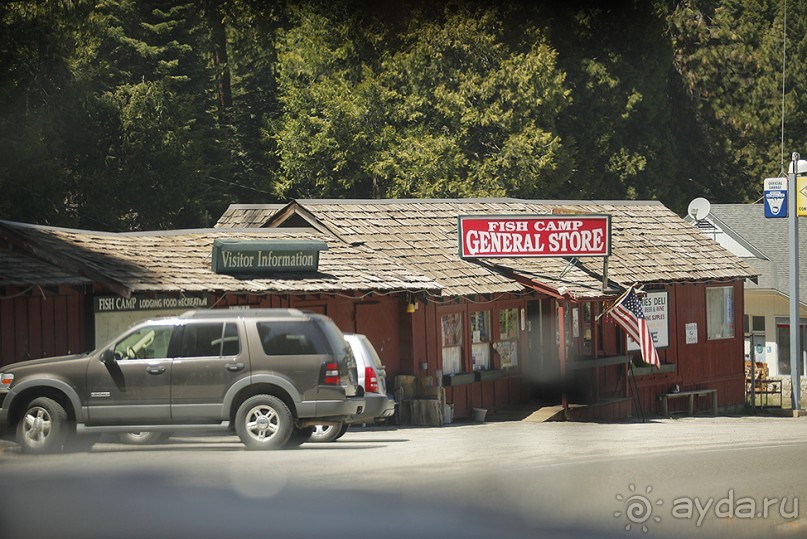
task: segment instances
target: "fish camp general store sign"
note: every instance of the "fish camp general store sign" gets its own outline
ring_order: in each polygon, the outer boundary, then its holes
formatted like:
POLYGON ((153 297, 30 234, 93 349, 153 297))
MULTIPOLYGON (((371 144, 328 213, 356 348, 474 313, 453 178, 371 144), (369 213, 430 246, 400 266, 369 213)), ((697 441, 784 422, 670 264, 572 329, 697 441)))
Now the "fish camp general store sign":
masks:
POLYGON ((610 255, 611 245, 610 215, 561 215, 531 217, 517 216, 459 216, 458 226, 460 253, 461 258, 503 257, 545 257, 590 256, 605 257, 610 255))

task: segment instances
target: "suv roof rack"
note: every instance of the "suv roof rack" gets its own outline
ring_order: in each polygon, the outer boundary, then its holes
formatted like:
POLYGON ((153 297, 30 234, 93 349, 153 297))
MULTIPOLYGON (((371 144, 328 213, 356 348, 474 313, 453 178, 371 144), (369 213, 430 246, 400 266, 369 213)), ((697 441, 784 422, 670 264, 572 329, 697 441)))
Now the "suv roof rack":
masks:
POLYGON ((307 315, 303 311, 296 309, 266 308, 260 308, 256 309, 232 309, 234 310, 220 309, 190 310, 178 316, 180 318, 246 318, 269 317, 298 317, 307 315))

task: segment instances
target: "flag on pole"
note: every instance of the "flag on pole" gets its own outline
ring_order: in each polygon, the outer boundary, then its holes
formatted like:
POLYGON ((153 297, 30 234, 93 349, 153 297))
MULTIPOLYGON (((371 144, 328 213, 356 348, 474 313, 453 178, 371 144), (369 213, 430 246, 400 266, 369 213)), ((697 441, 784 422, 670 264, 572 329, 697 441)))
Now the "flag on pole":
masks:
POLYGON ((644 362, 660 368, 660 360, 654 345, 651 333, 646 321, 641 303, 633 287, 632 286, 608 312, 613 318, 640 347, 641 354, 644 362))

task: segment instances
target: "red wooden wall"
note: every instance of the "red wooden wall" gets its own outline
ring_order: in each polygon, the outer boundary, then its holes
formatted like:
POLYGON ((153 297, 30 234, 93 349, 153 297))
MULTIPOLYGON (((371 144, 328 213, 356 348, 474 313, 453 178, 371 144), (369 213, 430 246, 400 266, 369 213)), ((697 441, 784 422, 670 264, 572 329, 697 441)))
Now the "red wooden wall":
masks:
MULTIPOLYGON (((327 314, 345 332, 365 333, 375 345, 387 370, 390 390, 394 387, 394 377, 400 374, 435 377, 441 368, 440 315, 450 311, 464 312, 464 342, 470 342, 467 313, 481 307, 478 303, 464 300, 451 302, 420 301, 415 313, 406 313, 406 299, 403 295, 337 296, 323 294, 302 295, 228 295, 213 299, 217 308, 236 306, 299 308, 327 314)), ((657 394, 677 384, 683 388, 717 388, 719 406, 743 405, 744 399, 743 339, 743 283, 738 281, 734 286, 735 339, 708 340, 706 332, 706 283, 680 283, 669 286, 670 347, 659 352, 663 362, 676 364, 676 372, 637 376, 638 394, 645 412, 657 410, 657 394), (684 328, 687 323, 696 323, 698 327, 698 343, 687 345, 684 328)), ((76 287, 62 286, 16 295, 21 292, 7 287, 0 302, 0 364, 4 365, 24 359, 44 357, 85 351, 89 319, 87 295, 76 287)), ((498 409, 523 400, 525 389, 522 377, 512 376, 498 380, 445 388, 448 402, 453 403, 455 418, 468 417, 474 407, 498 409)), ((625 390, 625 366, 617 365, 599 369, 596 379, 601 396, 617 396, 625 390)), ((529 298, 510 297, 485 304, 496 321, 500 308, 525 307, 529 298)), ((605 356, 617 347, 611 329, 604 328, 602 337, 605 356)), ((529 362, 526 332, 522 332, 519 353, 521 370, 529 362)), ((685 406, 685 402, 678 398, 671 406, 685 406)))
MULTIPOLYGON (((437 379, 438 371, 442 370, 442 358, 440 317, 448 313, 459 312, 463 314, 463 343, 471 343, 470 328, 468 322, 469 313, 479 310, 491 310, 492 323, 497 324, 500 309, 511 308, 526 308, 527 299, 537 299, 531 296, 522 298, 506 297, 494 301, 484 302, 463 300, 443 301, 421 301, 415 313, 402 315, 402 343, 410 343, 412 349, 407 358, 403 359, 404 365, 408 364, 411 370, 407 372, 402 370, 401 374, 410 374, 420 377, 432 377, 435 384, 440 383, 437 379), (422 363, 426 365, 426 369, 421 368, 422 363)), ((475 382, 465 385, 445 387, 446 401, 454 406, 454 417, 458 419, 469 418, 472 414, 472 408, 484 408, 490 411, 503 408, 523 401, 525 394, 523 380, 520 374, 511 374, 506 377, 495 381, 475 382)), ((522 330, 519 345, 518 354, 520 372, 524 372, 528 361, 527 354, 527 332, 522 330)), ((464 350, 464 355, 468 355, 468 350, 464 350)), ((495 326, 490 329, 495 333, 495 326)), ((464 366, 467 358, 463 357, 464 366)))
POLYGON ((321 294, 307 294, 303 295, 250 295, 244 296, 228 295, 214 302, 219 309, 234 306, 248 306, 266 308, 294 308, 323 314, 329 316, 343 332, 364 333, 373 344, 386 368, 390 390, 395 376, 399 374, 411 374, 411 362, 402 363, 401 358, 407 355, 402 355, 400 317, 405 314, 406 303, 398 296, 381 296, 377 295, 352 297, 321 294))
POLYGON ((69 286, 39 288, 26 292, 9 287, 0 299, 0 366, 23 360, 86 352, 87 329, 86 294, 69 286))
MULTIPOLYGON (((744 302, 743 297, 743 283, 739 281, 732 284, 720 283, 681 283, 670 286, 670 347, 662 354, 662 361, 676 364, 678 371, 668 374, 656 374, 637 377, 638 392, 644 410, 658 413, 658 403, 657 394, 668 391, 674 383, 679 385, 681 390, 707 388, 718 389, 718 406, 740 407, 745 400, 743 325, 744 302), (711 286, 728 286, 734 286, 734 318, 735 338, 708 340, 706 330, 706 287, 711 286), (687 345, 685 329, 687 323, 697 323, 697 343, 687 345)), ((670 400, 670 408, 674 411, 684 409, 687 404, 684 399, 670 400)), ((708 403, 704 401, 701 406, 706 408, 708 403)))

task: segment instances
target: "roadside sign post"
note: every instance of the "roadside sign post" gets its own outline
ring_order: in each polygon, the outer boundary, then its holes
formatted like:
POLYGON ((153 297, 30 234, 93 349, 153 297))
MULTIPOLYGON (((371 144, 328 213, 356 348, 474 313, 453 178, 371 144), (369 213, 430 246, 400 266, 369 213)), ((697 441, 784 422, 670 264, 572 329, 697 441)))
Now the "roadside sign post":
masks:
POLYGON ((788 175, 788 209, 789 215, 788 219, 789 231, 789 277, 790 281, 789 294, 790 335, 791 395, 793 414, 797 415, 800 408, 800 325, 799 308, 800 304, 799 287, 799 254, 798 231, 798 205, 797 178, 800 173, 807 172, 807 161, 801 161, 798 153, 794 152, 792 156, 792 161, 788 175))
MULTIPOLYGON (((797 212, 798 216, 807 216, 807 176, 798 176, 796 185, 797 189, 797 212)), ((799 173, 804 173, 804 170, 800 170, 799 173)))

